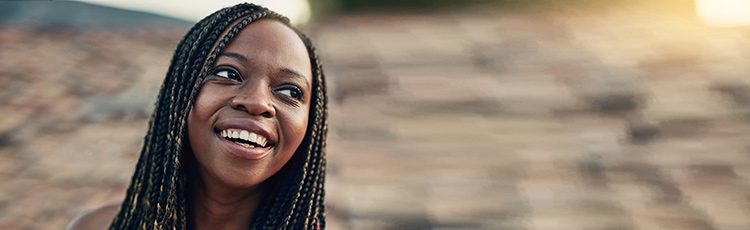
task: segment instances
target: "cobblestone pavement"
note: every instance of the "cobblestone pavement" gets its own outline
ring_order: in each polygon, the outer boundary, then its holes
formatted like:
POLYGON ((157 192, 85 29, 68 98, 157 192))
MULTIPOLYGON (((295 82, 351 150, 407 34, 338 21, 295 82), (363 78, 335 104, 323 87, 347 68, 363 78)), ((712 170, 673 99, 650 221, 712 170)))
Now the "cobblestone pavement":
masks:
MULTIPOLYGON (((750 30, 707 28, 687 18, 634 9, 591 13, 469 11, 414 14, 384 14, 344 15, 325 18, 307 26, 321 50, 331 87, 328 196, 331 229, 728 229, 750 229, 750 76, 750 30)), ((131 175, 151 108, 173 48, 186 28, 167 28, 128 30, 52 30, 0 27, 0 207, 0 229, 60 229, 74 214, 120 198, 131 175)))

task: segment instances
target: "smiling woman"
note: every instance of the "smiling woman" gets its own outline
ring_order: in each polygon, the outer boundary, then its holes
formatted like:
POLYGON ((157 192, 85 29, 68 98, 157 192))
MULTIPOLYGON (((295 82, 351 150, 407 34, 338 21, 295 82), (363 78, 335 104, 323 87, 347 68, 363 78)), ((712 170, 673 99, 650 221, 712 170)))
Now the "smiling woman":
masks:
POLYGON ((178 46, 160 92, 138 162, 124 201, 119 205, 110 205, 84 214, 68 224, 70 229, 100 229, 109 225, 111 229, 317 229, 325 227, 324 193, 327 98, 323 73, 314 48, 306 37, 290 26, 286 18, 257 5, 241 4, 217 12, 198 22, 185 36, 178 46))

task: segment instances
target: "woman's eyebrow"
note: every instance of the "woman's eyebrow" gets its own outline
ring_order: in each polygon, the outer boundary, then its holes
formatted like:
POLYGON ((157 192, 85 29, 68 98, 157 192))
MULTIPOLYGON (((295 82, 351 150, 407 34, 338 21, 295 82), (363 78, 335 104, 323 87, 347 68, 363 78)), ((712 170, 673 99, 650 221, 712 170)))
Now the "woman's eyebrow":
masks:
POLYGON ((218 56, 224 56, 235 59, 242 62, 247 62, 248 60, 248 58, 241 54, 230 52, 223 52, 218 56))
MULTIPOLYGON (((287 75, 297 79, 305 83, 309 86, 309 82, 308 82, 307 78, 298 72, 290 68, 289 68, 284 67, 279 70, 287 75)), ((241 54, 232 52, 223 52, 218 56, 224 56, 235 59, 242 62, 248 62, 249 58, 241 54)))
POLYGON ((306 77, 294 70, 289 68, 281 68, 281 72, 287 73, 285 74, 303 82, 309 86, 309 83, 306 77))

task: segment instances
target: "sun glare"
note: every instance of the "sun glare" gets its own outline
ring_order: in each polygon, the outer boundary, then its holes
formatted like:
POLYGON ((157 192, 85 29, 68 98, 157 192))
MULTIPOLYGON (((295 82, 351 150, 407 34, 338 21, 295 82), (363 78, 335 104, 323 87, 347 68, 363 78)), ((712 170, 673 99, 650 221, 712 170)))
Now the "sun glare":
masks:
POLYGON ((750 0, 696 0, 697 13, 703 21, 709 25, 716 26, 750 26, 750 0))

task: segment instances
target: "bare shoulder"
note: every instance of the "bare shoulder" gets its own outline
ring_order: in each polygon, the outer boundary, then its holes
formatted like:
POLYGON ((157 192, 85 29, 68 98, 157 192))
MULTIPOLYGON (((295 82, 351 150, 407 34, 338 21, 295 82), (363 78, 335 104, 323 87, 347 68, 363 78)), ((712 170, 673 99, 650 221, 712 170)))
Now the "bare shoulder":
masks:
POLYGON ((120 206, 120 202, 116 203, 110 203, 97 208, 85 211, 80 214, 71 220, 67 225, 65 229, 68 230, 96 230, 107 229, 115 215, 118 213, 120 206))

